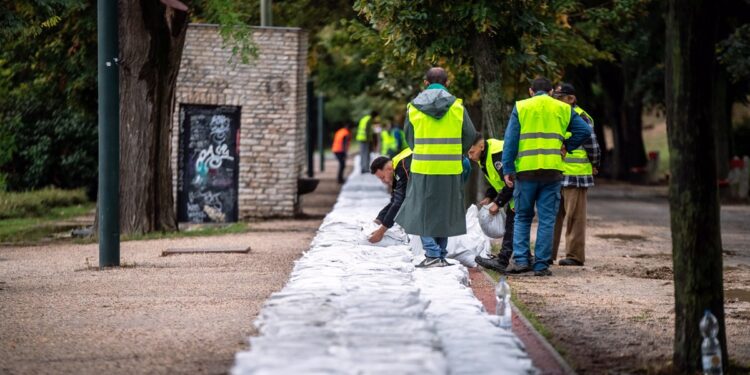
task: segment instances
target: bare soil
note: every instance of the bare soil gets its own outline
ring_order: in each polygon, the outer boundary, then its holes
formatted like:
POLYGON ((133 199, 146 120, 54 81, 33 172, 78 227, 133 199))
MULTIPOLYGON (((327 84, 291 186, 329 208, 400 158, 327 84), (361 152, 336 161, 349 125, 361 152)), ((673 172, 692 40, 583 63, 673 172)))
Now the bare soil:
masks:
MULTIPOLYGON (((674 329, 674 309, 669 210, 664 188, 643 188, 627 186, 607 185, 593 188, 589 193, 586 263, 584 267, 552 267, 553 276, 546 278, 525 276, 513 277, 510 282, 515 293, 553 334, 552 342, 580 374, 650 373, 667 368, 671 361, 674 329)), ((724 252, 724 278, 727 339, 730 360, 743 366, 750 366, 750 282, 750 206, 722 206, 721 223, 724 252)), ((559 257, 566 253, 562 244, 559 257)))
POLYGON ((49 373, 94 374, 171 373, 208 374, 226 373, 232 366, 236 352, 247 348, 246 338, 255 333, 253 322, 267 296, 283 287, 296 259, 306 250, 325 213, 329 211, 339 192, 333 162, 328 164, 317 191, 303 197, 303 209, 307 215, 302 218, 251 223, 249 233, 207 237, 123 242, 121 249, 122 268, 98 271, 98 245, 59 244, 24 247, 0 247, 0 374, 36 374, 49 373), (250 254, 208 254, 159 256, 165 248, 251 246, 250 254))

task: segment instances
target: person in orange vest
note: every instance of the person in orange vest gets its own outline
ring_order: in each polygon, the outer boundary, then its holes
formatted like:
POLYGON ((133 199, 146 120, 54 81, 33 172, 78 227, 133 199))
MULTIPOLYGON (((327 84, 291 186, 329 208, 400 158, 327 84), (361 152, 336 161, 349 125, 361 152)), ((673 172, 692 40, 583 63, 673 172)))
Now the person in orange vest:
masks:
POLYGON ((332 150, 338 161, 339 165, 337 180, 339 184, 343 184, 345 180, 343 175, 346 164, 347 154, 351 139, 351 123, 347 123, 339 129, 334 135, 332 150))

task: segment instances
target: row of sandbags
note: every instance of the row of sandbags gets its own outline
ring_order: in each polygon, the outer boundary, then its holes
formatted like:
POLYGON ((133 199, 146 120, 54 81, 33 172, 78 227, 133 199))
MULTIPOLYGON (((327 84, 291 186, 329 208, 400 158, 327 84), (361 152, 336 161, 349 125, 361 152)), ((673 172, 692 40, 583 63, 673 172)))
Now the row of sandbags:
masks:
POLYGON ((468 286, 468 272, 461 265, 432 269, 416 269, 419 258, 414 256, 407 236, 397 228, 388 232, 386 243, 375 246, 366 241, 369 225, 377 213, 388 201, 388 193, 377 179, 369 175, 354 174, 346 183, 333 210, 324 220, 309 249, 296 263, 287 286, 267 300, 256 322, 260 335, 250 338, 250 350, 237 354, 232 374, 476 374, 531 373, 535 371, 514 334, 497 327, 495 317, 487 314, 468 286))

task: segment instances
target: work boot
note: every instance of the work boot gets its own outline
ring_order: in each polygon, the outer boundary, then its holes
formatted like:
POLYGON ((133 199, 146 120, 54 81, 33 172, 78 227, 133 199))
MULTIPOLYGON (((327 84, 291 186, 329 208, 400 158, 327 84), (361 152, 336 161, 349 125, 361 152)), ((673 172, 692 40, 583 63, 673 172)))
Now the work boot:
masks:
POLYGON ((476 263, 484 268, 499 272, 504 273, 509 264, 508 260, 502 257, 493 256, 489 258, 482 258, 478 256, 474 259, 476 263))
POLYGON ((558 263, 558 265, 563 266, 583 266, 583 263, 571 258, 563 258, 565 259, 561 259, 558 263))
POLYGON ((518 264, 514 262, 516 261, 510 261, 509 266, 505 268, 505 273, 512 274, 518 274, 522 273, 529 272, 532 270, 528 264, 518 264))
POLYGON ((443 263, 445 262, 440 258, 426 257, 422 262, 415 266, 415 267, 420 268, 426 268, 445 267, 447 262, 443 263))
POLYGON ((552 274, 550 270, 548 269, 542 269, 544 270, 534 271, 534 276, 544 277, 547 276, 552 276, 552 274))

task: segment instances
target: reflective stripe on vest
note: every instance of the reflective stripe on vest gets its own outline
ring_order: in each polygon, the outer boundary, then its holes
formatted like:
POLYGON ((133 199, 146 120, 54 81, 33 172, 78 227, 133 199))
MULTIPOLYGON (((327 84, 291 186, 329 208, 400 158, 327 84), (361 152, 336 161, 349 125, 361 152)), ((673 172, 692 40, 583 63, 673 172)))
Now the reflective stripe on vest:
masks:
POLYGON ((356 138, 356 140, 361 142, 364 141, 368 141, 367 126, 368 124, 372 117, 373 116, 367 115, 363 117, 359 120, 356 138))
POLYGON ((545 95, 538 95, 531 98, 516 102, 516 107, 520 125, 520 132, 518 153, 515 163, 517 172, 545 169, 558 170, 563 171, 561 151, 565 133, 570 121, 571 113, 570 105, 545 95))
POLYGON ((442 118, 437 119, 425 114, 410 104, 408 106, 408 112, 409 120, 414 129, 414 145, 411 168, 411 172, 428 175, 459 175, 463 172, 462 155, 462 129, 464 109, 461 99, 457 99, 442 118))
POLYGON ((350 136, 350 131, 346 128, 342 128, 335 133, 333 142, 332 147, 332 152, 336 153, 343 152, 347 151, 347 145, 345 145, 344 139, 348 136, 350 136))
POLYGON ((408 148, 406 148, 397 155, 392 159, 392 165, 394 169, 395 174, 395 170, 400 162, 413 154, 412 150, 408 148))
MULTIPOLYGON (((567 153, 564 159, 564 165, 563 174, 567 176, 586 176, 593 175, 593 167, 588 158, 586 151, 581 147, 567 153)), ((593 119, 582 109, 577 106, 572 108, 580 115, 584 114, 590 118, 593 124, 593 119)), ((566 139, 573 135, 569 131, 566 134, 566 139)))

